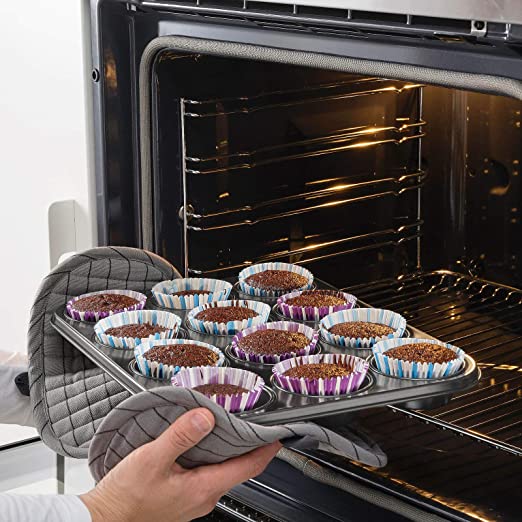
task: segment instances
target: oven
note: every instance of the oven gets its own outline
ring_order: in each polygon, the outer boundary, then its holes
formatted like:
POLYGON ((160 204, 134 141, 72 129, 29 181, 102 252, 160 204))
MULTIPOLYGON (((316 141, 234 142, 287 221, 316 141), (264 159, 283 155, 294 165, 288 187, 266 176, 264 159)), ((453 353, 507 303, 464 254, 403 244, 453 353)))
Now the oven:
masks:
MULTIPOLYGON (((517 500, 522 454, 522 255, 521 227, 522 95, 522 12, 517 1, 494 2, 305 1, 295 4, 283 1, 211 0, 91 0, 90 17, 98 235, 100 244, 139 246, 165 257, 188 276, 232 277, 249 264, 282 260, 308 267, 314 275, 374 306, 401 312, 410 324, 439 339, 460 346, 477 361, 483 375, 478 385, 434 410, 412 410, 396 405, 323 421, 340 429, 347 423, 370 435, 388 453, 389 465, 377 471, 325 453, 311 452, 302 455, 310 465, 302 473, 277 461, 263 476, 232 491, 217 510, 239 520, 345 520, 363 516, 383 518, 372 492, 450 520, 518 520, 520 511, 517 500), (337 490, 311 480, 310 466, 320 466, 322 483, 337 477, 337 490)), ((388 512, 387 521, 402 516, 388 512)))

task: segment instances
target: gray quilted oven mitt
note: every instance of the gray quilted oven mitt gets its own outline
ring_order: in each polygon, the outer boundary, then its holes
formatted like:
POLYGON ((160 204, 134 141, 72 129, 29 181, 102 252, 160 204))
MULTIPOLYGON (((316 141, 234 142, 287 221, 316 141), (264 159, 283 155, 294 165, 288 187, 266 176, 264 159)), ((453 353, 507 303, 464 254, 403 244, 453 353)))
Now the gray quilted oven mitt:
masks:
POLYGON ((320 449, 342 455, 374 467, 383 467, 387 461, 385 454, 376 445, 371 446, 361 439, 350 440, 316 424, 304 422, 273 426, 263 426, 244 421, 230 414, 221 407, 203 395, 190 389, 170 387, 166 386, 137 394, 117 405, 100 425, 94 437, 89 450, 89 466, 94 479, 98 481, 131 452, 138 447, 155 439, 182 414, 193 408, 204 407, 212 411, 216 420, 214 430, 197 445, 179 457, 179 463, 183 466, 189 468, 204 464, 217 463, 242 455, 259 447, 278 440, 293 448, 308 449, 320 449))
POLYGON ((123 458, 134 449, 156 438, 183 413, 190 409, 203 406, 211 410, 216 418, 216 424, 212 433, 180 458, 180 463, 187 467, 219 462, 245 453, 279 439, 289 447, 322 449, 342 455, 371 466, 380 467, 386 465, 386 457, 378 447, 349 432, 349 439, 312 423, 296 423, 269 427, 256 425, 236 418, 198 392, 187 389, 165 386, 130 397, 125 390, 66 341, 53 329, 50 320, 54 312, 62 310, 68 299, 84 293, 107 289, 129 289, 146 292, 158 281, 180 277, 176 269, 160 257, 141 250, 126 248, 102 247, 76 255, 61 264, 46 277, 37 295, 31 314, 29 338, 31 396, 36 424, 44 442, 55 451, 64 455, 88 459, 93 476, 98 481, 123 458))

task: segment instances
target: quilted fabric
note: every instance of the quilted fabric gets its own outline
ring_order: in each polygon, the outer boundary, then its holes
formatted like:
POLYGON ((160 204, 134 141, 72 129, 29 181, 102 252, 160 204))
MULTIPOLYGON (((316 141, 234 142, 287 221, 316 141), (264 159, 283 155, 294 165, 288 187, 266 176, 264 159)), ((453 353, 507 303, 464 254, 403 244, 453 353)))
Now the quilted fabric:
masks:
POLYGON ((217 463, 243 454, 274 441, 280 440, 293 448, 307 448, 320 449, 339 454, 370 466, 381 467, 387 464, 387 457, 378 446, 368 440, 364 440, 350 431, 345 432, 346 436, 342 436, 328 429, 312 423, 304 422, 273 426, 262 426, 244 421, 232 415, 203 395, 190 389, 165 386, 137 394, 124 401, 113 409, 100 425, 95 435, 89 450, 89 466, 94 478, 97 482, 128 454, 138 447, 155 439, 182 414, 193 408, 204 407, 212 411, 216 422, 213 431, 198 444, 182 455, 177 461, 188 469, 203 464, 217 463))
POLYGON ((84 293, 108 289, 129 289, 144 292, 160 281, 181 277, 178 271, 164 259, 146 251, 125 247, 100 247, 75 255, 59 265, 44 279, 36 296, 31 312, 28 340, 30 393, 36 427, 46 445, 61 455, 79 458, 87 458, 89 444, 102 419, 123 400, 130 395, 103 371, 99 369, 54 330, 50 321, 53 314, 62 309, 70 298, 84 293))

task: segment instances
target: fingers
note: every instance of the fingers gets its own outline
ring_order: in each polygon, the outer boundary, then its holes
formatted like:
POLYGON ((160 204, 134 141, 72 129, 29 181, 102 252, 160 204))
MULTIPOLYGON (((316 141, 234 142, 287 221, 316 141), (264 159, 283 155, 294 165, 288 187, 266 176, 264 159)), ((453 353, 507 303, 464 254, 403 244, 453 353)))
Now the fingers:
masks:
POLYGON ((165 467, 171 467, 174 462, 178 457, 201 441, 207 435, 212 431, 215 421, 211 412, 204 408, 196 408, 182 415, 153 442, 150 445, 148 451, 152 453, 151 458, 157 457, 157 461, 164 463, 165 467))
POLYGON ((259 448, 242 456, 230 459, 223 463, 205 466, 194 471, 199 475, 198 480, 206 484, 209 489, 218 491, 222 494, 229 490, 236 485, 241 483, 262 473, 271 460, 273 459, 282 446, 278 441, 273 443, 259 448))

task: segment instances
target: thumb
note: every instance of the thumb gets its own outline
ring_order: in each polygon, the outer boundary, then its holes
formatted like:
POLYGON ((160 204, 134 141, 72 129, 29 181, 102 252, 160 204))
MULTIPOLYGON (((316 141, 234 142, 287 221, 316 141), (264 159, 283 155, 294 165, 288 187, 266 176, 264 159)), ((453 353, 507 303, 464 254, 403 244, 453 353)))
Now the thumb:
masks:
POLYGON ((169 466, 180 456, 188 450, 193 447, 212 431, 215 423, 213 414, 208 410, 204 408, 198 408, 187 412, 181 416, 156 439, 151 445, 150 449, 159 456, 158 460, 169 466))

